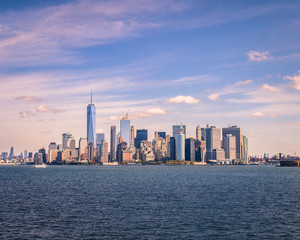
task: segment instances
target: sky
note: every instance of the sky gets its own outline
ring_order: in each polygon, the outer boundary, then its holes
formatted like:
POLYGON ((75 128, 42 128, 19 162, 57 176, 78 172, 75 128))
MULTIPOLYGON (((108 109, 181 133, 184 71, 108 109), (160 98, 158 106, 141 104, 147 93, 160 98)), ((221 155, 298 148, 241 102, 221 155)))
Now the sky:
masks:
POLYGON ((149 139, 153 139, 155 131, 165 131, 172 135, 172 125, 183 123, 187 126, 187 137, 195 137, 196 126, 214 125, 219 128, 235 125, 241 127, 242 134, 249 138, 249 155, 255 155, 283 153, 300 155, 300 1, 248 1, 154 0, 78 1, 0 0, 0 7, 0 145, 0 152, 8 152, 13 145, 17 154, 25 150, 34 152, 52 142, 61 143, 63 132, 71 132, 77 141, 82 137, 86 137, 86 108, 90 101, 90 92, 93 91, 93 101, 97 108, 96 123, 97 132, 104 132, 108 142, 111 125, 116 125, 119 131, 119 119, 128 112, 131 123, 137 129, 148 129, 149 139))

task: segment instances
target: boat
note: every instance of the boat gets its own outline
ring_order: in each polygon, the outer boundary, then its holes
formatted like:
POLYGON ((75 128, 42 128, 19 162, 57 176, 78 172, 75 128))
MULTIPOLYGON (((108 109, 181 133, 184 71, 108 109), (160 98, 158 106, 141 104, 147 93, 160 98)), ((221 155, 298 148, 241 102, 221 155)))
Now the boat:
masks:
POLYGON ((42 163, 43 164, 38 164, 34 165, 34 168, 45 168, 48 166, 46 164, 42 163))

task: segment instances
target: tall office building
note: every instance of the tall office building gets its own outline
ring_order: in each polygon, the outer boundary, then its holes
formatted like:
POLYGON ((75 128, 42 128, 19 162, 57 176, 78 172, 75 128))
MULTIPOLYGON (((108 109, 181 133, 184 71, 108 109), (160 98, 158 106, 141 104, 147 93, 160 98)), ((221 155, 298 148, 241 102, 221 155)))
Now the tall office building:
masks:
POLYGON ((158 136, 161 138, 166 139, 166 132, 158 132, 158 136))
POLYGON ((148 140, 148 130, 144 129, 137 129, 136 132, 136 136, 134 140, 134 145, 136 148, 140 148, 140 145, 142 141, 144 141, 148 140))
POLYGON ((108 144, 104 139, 100 145, 100 161, 103 163, 107 163, 108 161, 108 144))
POLYGON ((110 146, 110 161, 115 161, 116 159, 116 148, 117 144, 116 137, 116 126, 112 125, 114 126, 111 126, 111 131, 110 146))
POLYGON ((221 129, 214 127, 216 126, 212 126, 208 128, 206 128, 206 146, 207 150, 216 149, 221 149, 221 129))
POLYGON ((170 137, 169 149, 170 155, 169 153, 170 157, 170 160, 176 160, 176 144, 175 137, 170 137))
POLYGON ((195 139, 193 138, 189 138, 185 140, 185 160, 188 161, 195 161, 195 139))
POLYGON ((79 141, 79 158, 84 157, 84 155, 88 153, 88 148, 87 139, 83 137, 81 137, 79 141))
POLYGON ((248 139, 247 137, 242 135, 241 138, 242 136, 242 140, 241 155, 241 159, 243 160, 244 164, 248 164, 248 139))
POLYGON ((235 126, 230 126, 232 127, 222 128, 222 132, 223 138, 224 140, 224 137, 228 134, 232 134, 230 135, 235 136, 236 140, 236 159, 241 159, 241 144, 242 146, 241 138, 241 129, 239 127, 235 126))
POLYGON ((27 159, 28 157, 28 151, 26 150, 24 150, 24 159, 27 159))
POLYGON ((232 134, 228 134, 224 137, 223 138, 223 146, 225 153, 225 158, 231 160, 237 159, 236 158, 236 140, 235 136, 230 135, 232 134))
POLYGON ((205 128, 201 128, 201 141, 206 141, 206 129, 205 128))
POLYGON ((12 159, 14 155, 14 148, 12 145, 10 149, 9 159, 12 159))
POLYGON ((211 126, 206 128, 206 144, 207 152, 206 157, 207 155, 207 160, 217 160, 223 158, 223 154, 225 159, 225 154, 223 149, 221 149, 221 129, 214 127, 216 126, 211 126))
POLYGON ((196 128, 196 140, 197 140, 201 141, 201 128, 199 124, 196 128))
POLYGON ((130 131, 130 147, 134 147, 134 142, 135 134, 135 130, 134 126, 131 126, 130 131))
MULTIPOLYGON (((67 132, 69 133, 63 133, 62 136, 62 146, 63 150, 68 149, 66 148, 70 148, 70 143, 72 139, 73 141, 73 139, 75 140, 73 137, 71 133, 67 132)), ((75 149, 75 146, 74 147, 75 149)))
POLYGON ((184 161, 185 159, 185 137, 183 124, 182 126, 181 124, 179 132, 176 135, 176 160, 179 160, 184 161))
POLYGON ((41 154, 42 154, 42 159, 43 163, 46 163, 47 161, 46 156, 46 152, 45 148, 40 148, 42 149, 39 149, 38 153, 41 154))
POLYGON ((96 136, 96 145, 100 145, 101 144, 104 139, 105 141, 105 134, 103 133, 97 133, 96 136))
POLYGON ((124 143, 126 141, 128 148, 131 142, 130 141, 130 119, 129 121, 128 116, 123 117, 120 121, 120 135, 122 138, 124 143))
POLYGON ((181 126, 183 129, 184 138, 186 138, 186 126, 181 124, 182 125, 174 125, 172 126, 173 132, 173 137, 176 137, 176 133, 177 135, 181 130, 181 126))
POLYGON ((96 141, 95 143, 96 137, 96 108, 94 104, 92 102, 92 92, 91 95, 91 102, 87 107, 87 137, 88 145, 90 148, 89 144, 92 143, 95 148, 96 141))

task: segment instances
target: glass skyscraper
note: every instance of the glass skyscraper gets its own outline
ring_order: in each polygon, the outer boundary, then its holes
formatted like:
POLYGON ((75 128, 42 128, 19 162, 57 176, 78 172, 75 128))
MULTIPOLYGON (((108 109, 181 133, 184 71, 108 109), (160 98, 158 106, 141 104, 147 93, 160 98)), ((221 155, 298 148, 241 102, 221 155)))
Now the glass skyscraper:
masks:
POLYGON ((123 117, 120 121, 120 134, 123 140, 123 142, 126 142, 128 147, 130 144, 130 119, 129 121, 127 116, 125 117, 123 117))
POLYGON ((96 108, 94 104, 92 102, 92 93, 91 96, 91 102, 87 107, 87 136, 88 146, 91 142, 95 148, 95 144, 96 128, 95 130, 96 124, 96 117, 95 119, 96 113, 96 108))

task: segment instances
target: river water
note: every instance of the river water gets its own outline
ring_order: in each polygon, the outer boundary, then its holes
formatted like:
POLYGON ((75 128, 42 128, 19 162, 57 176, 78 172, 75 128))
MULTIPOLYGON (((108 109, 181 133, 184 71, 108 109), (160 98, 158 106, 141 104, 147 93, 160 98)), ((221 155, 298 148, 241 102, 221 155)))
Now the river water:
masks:
POLYGON ((271 166, 49 166, 44 169, 36 169, 29 166, 0 166, 0 239, 167 239, 300 239, 300 168, 283 168, 271 166))

